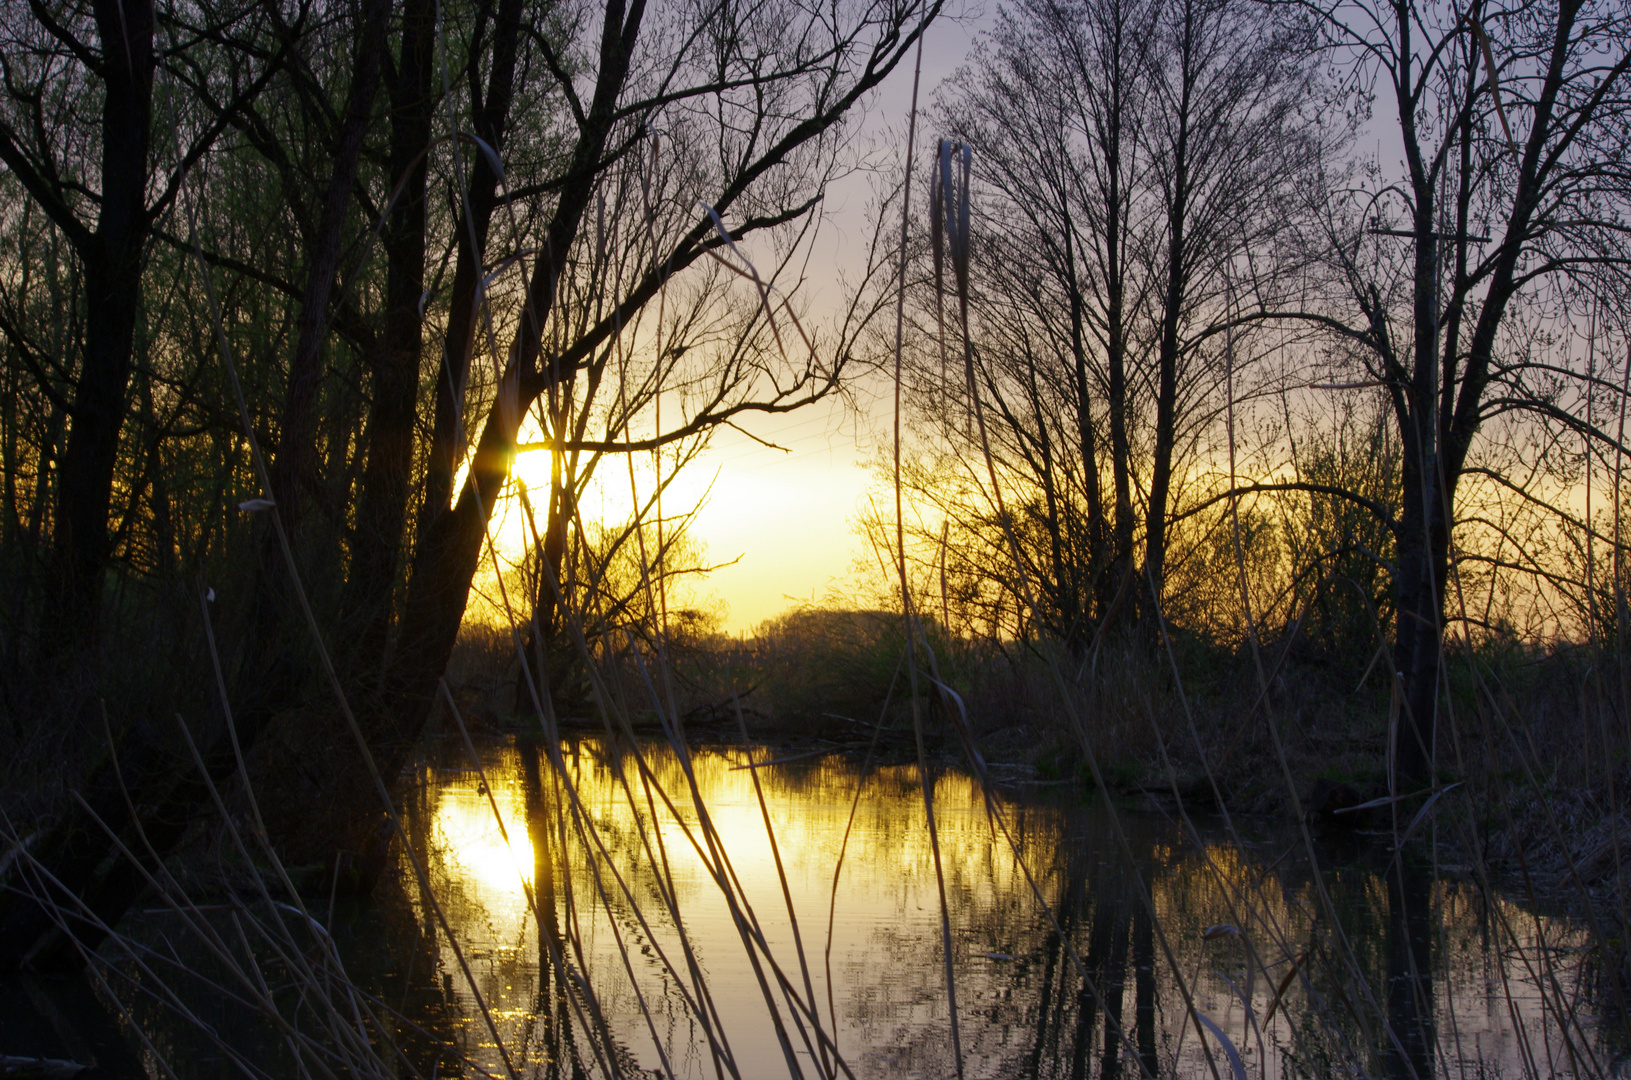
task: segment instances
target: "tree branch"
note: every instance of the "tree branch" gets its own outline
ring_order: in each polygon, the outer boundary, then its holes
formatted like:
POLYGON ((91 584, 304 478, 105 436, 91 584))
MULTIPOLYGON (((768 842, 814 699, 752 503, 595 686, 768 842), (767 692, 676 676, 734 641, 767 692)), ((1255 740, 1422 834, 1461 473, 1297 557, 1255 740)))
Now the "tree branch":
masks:
POLYGON ((72 212, 49 181, 36 170, 17 144, 12 129, 0 119, 0 161, 8 167, 56 226, 60 228, 82 258, 88 256, 94 249, 93 234, 72 212))
POLYGON ((1381 503, 1346 489, 1332 485, 1301 482, 1286 482, 1282 483, 1255 483, 1232 488, 1172 516, 1171 522, 1181 521, 1225 500, 1248 494, 1295 491, 1313 494, 1324 494, 1343 499, 1368 510, 1393 533, 1397 534, 1400 526, 1392 513, 1381 503))

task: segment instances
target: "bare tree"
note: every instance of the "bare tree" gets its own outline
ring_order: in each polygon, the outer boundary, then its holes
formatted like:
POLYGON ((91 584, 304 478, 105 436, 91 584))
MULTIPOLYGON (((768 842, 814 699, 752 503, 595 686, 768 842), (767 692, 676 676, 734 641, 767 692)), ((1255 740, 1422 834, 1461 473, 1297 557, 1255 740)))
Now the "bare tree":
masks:
MULTIPOLYGON (((901 62, 940 7, 867 0, 812 6, 791 0, 742 6, 616 0, 570 13, 501 0, 448 7, 439 23, 418 1, 288 9, 269 0, 252 8, 265 33, 235 32, 189 8, 167 16, 253 73, 223 94, 204 69, 175 58, 176 96, 197 106, 204 136, 231 130, 235 140, 212 166, 235 181, 230 190, 204 185, 192 202, 197 232, 155 231, 192 275, 211 274, 222 320, 193 287, 149 326, 165 352, 219 365, 214 330, 234 342, 254 436, 271 458, 272 490, 261 492, 232 408, 195 403, 194 441, 213 442, 219 493, 186 526, 207 539, 189 572, 230 556, 250 565, 217 580, 226 649, 225 693, 209 692, 196 735, 209 773, 219 779, 237 768, 224 710, 231 704, 240 746, 277 720, 331 772, 335 790, 367 792, 366 767, 313 664, 316 647, 341 643, 340 682, 382 776, 396 776, 433 702, 529 415, 561 452, 640 453, 686 443, 737 417, 792 410, 838 389, 854 333, 807 339, 793 324, 791 255, 841 161, 854 108, 901 62), (247 494, 270 498, 293 544, 294 567, 286 566, 270 523, 211 525, 247 494), (310 639, 289 570, 298 572, 325 642, 310 639), (748 236, 763 267, 751 269, 739 252, 748 236), (427 340, 436 354, 434 377, 422 378, 427 340), (667 400, 660 425, 638 411, 667 400), (646 314, 660 297, 667 315, 646 314)), ((72 809, 33 845, 61 888, 112 922, 140 885, 138 868, 108 869, 106 831, 163 854, 207 790, 152 726, 131 725, 119 749, 122 773, 105 764, 85 781, 87 810, 72 809)), ((45 912, 26 897, 10 892, 0 906, 0 955, 45 958, 60 941, 45 912)), ((308 816, 290 834, 371 855, 361 867, 385 865, 373 816, 327 831, 308 816)), ((70 96, 55 74, 41 67, 36 84, 70 96)))
POLYGON ((1348 344, 1337 354, 1362 364, 1357 380, 1384 393, 1401 443, 1400 508, 1396 518, 1381 512, 1397 543, 1394 663, 1405 699, 1394 734, 1393 789, 1402 794, 1431 783, 1441 688, 1446 604, 1453 601, 1458 491, 1479 464, 1475 449, 1481 429, 1495 418, 1574 430, 1592 441, 1617 448, 1616 436, 1557 406, 1554 379, 1577 385, 1603 377, 1538 344, 1525 329, 1535 319, 1571 318, 1598 296, 1623 299, 1628 265, 1624 227, 1631 191, 1626 163, 1631 146, 1631 15, 1622 4, 1563 0, 1501 6, 1343 3, 1294 6, 1347 76, 1352 95, 1376 94, 1386 102, 1389 128, 1402 153, 1399 174, 1333 195, 1324 221, 1334 297, 1326 310, 1286 311, 1269 304, 1241 313, 1247 319, 1298 317, 1321 326, 1348 344))
MULTIPOLYGON (((995 419, 995 450, 1014 489, 1014 528, 1046 609, 1045 628, 1078 647, 1104 622, 1131 613, 1148 580, 1158 600, 1167 575, 1170 521, 1182 493, 1182 467, 1218 412, 1215 328, 1223 317, 1224 266, 1241 253, 1269 247, 1290 218, 1291 192, 1327 141, 1311 118, 1313 84, 1261 7, 1229 2, 1101 0, 1067 3, 1037 0, 1006 14, 943 106, 943 123, 974 150, 977 176, 986 184, 974 294, 977 378, 995 419), (1134 547, 1142 530, 1142 567, 1134 547)), ((922 414, 942 445, 976 453, 958 397, 945 392, 932 355, 919 362, 922 414)))
MULTIPOLYGON (((468 482, 450 508, 431 508, 415 553, 396 654, 379 715, 388 719, 394 746, 422 722, 454 639, 492 508, 506 481, 522 418, 532 403, 560 389, 581 370, 587 374, 673 277, 726 244, 716 221, 740 212, 745 216, 729 232, 736 237, 798 221, 813 209, 842 122, 853 105, 897 65, 928 13, 860 6, 834 25, 818 12, 786 4, 757 9, 748 25, 725 18, 724 10, 658 12, 651 45, 642 47, 646 8, 639 1, 627 9, 615 2, 605 9, 599 63, 588 105, 572 105, 578 133, 531 271, 528 291, 471 458, 468 482), (658 223, 649 258, 629 263, 627 285, 595 292, 604 306, 559 309, 578 244, 595 244, 600 237, 582 235, 597 195, 629 172, 608 166, 626 160, 658 117, 672 117, 671 149, 684 154, 661 201, 676 208, 705 203, 708 214, 683 211, 658 223), (670 34, 696 42, 675 55, 670 34), (786 182, 797 176, 817 179, 810 187, 786 182), (596 314, 579 328, 573 322, 586 310, 596 314), (798 32, 768 31, 775 20, 798 32), (696 172, 709 159, 720 164, 696 172)), ((722 367, 718 396, 674 428, 619 447, 634 451, 677 439, 742 413, 787 411, 836 387, 837 368, 800 349, 792 370, 766 384, 754 365, 722 367)), ((578 103, 575 81, 561 71, 562 94, 578 103)))

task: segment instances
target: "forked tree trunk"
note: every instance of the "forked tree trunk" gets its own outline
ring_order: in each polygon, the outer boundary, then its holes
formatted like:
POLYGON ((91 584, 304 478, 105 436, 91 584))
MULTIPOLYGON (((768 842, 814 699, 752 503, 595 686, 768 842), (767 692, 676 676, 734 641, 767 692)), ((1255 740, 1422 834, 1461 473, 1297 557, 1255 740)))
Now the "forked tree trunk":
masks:
MULTIPOLYGON (((380 689, 360 718, 384 779, 389 783, 407 762, 436 699, 437 688, 455 644, 494 505, 507 482, 519 428, 530 405, 556 381, 572 374, 568 364, 553 362, 541 371, 543 329, 552 312, 559 281, 593 196, 645 10, 644 0, 635 0, 626 8, 621 0, 608 0, 605 7, 596 87, 533 270, 529 290, 506 366, 471 459, 467 480, 451 508, 426 507, 428 519, 416 545, 398 642, 380 689)), ((375 843, 364 862, 384 865, 375 843)), ((360 838, 367 839, 374 831, 359 822, 360 838)))
MULTIPOLYGON (((352 697, 365 700, 374 690, 387 657, 393 598, 398 582, 409 508, 422 348, 422 296, 425 286, 427 172, 435 98, 432 79, 436 16, 431 0, 405 0, 396 63, 387 80, 390 130, 387 181, 392 199, 379 240, 386 261, 384 316, 366 357, 372 384, 366 427, 366 459, 357 494, 350 564, 342 592, 336 657, 352 697)), ((362 766, 353 737, 326 707, 297 711, 280 721, 280 737, 268 746, 257 772, 276 794, 265 811, 268 828, 289 862, 327 867, 351 887, 371 882, 384 867, 356 863, 357 842, 347 837, 350 823, 359 819, 378 827, 373 788, 357 782, 362 766), (347 857, 335 860, 336 847, 347 857)), ((292 685, 292 692, 313 692, 309 680, 292 685)))
POLYGON ((390 599, 398 574, 409 500, 420 376, 426 244, 426 187, 433 114, 432 69, 435 21, 434 0, 407 0, 404 6, 397 66, 388 88, 391 105, 391 142, 388 179, 396 196, 380 240, 388 263, 384 323, 371 360, 374 389, 368 421, 368 456, 359 494, 351 569, 346 582, 345 624, 356 636, 355 654, 365 671, 377 671, 383 661, 390 616, 390 599))
MULTIPOLYGON (((307 240, 306 274, 271 475, 272 495, 302 581, 333 580, 338 571, 338 530, 329 516, 313 512, 322 488, 319 433, 324 422, 321 388, 328 369, 331 311, 366 142, 386 56, 392 0, 364 0, 359 8, 347 89, 334 137, 334 154, 319 205, 318 224, 307 240)), ((253 744, 275 717, 289 728, 262 767, 280 796, 268 806, 268 827, 276 839, 307 841, 313 832, 287 823, 303 809, 320 817, 327 797, 309 782, 339 768, 343 754, 356 752, 335 727, 296 707, 315 691, 324 693, 291 571, 272 521, 265 521, 257 544, 259 561, 241 639, 242 658, 228 682, 234 713, 242 718, 239 742, 253 744), (310 769, 299 758, 315 750, 310 769)), ((371 498, 365 489, 358 525, 366 528, 384 514, 377 491, 371 498)), ((371 449, 372 480, 383 484, 380 472, 389 468, 390 439, 371 449)), ((216 727, 203 740, 207 754, 226 744, 225 733, 216 727)), ((390 323, 390 312, 377 346, 388 350, 400 325, 390 323)), ((389 385, 376 389, 375 409, 392 405, 389 385)), ((331 435, 331 459, 345 455, 331 435)), ((334 430, 349 430, 350 424, 335 416, 334 430)), ((404 241, 398 233, 387 241, 400 246, 404 241)), ((364 587, 374 584, 365 571, 364 587)))
MULTIPOLYGON (((1474 286, 1465 273, 1468 186, 1461 183, 1456 207, 1456 275, 1448 304, 1441 311, 1437 184, 1428 169, 1416 125, 1419 89, 1406 78, 1394 86, 1413 198, 1414 273, 1412 366, 1406 382, 1395 361, 1394 409, 1401 436, 1403 459, 1398 551, 1396 652, 1404 701, 1390 735, 1394 756, 1393 794, 1408 793, 1431 784, 1438 696, 1442 677, 1444 605, 1451 592, 1451 526, 1456 491, 1486 407, 1484 396, 1491 383, 1497 340, 1509 305, 1521 285, 1519 272, 1537 228, 1536 215, 1545 190, 1557 174, 1576 167, 1568 156, 1548 149, 1563 129, 1584 123, 1585 108, 1558 116, 1580 2, 1564 0, 1548 29, 1553 46, 1530 113, 1525 143, 1511 145, 1517 169, 1510 202, 1504 207, 1499 249, 1483 280, 1484 293, 1470 338, 1463 344, 1458 335, 1474 286), (1449 332, 1442 334, 1440 320, 1446 310, 1449 332)), ((1408 8, 1400 8, 1398 34, 1406 43, 1413 29, 1408 8)))

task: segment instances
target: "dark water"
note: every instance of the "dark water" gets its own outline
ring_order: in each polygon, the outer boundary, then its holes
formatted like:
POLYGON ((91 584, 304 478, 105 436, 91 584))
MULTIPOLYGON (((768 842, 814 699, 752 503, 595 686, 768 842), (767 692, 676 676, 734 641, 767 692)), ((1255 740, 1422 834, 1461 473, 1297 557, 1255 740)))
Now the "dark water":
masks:
MULTIPOLYGON (((1598 1021, 1600 990, 1585 925, 1497 896, 1487 902, 1461 868, 1412 865, 1392 873, 1383 839, 1319 848, 1324 899, 1298 833, 1237 835, 1213 819, 1196 838, 1153 803, 1118 815, 1139 874, 1131 874, 1108 811, 1071 795, 1025 798, 1022 786, 997 796, 998 824, 971 778, 947 772, 933 784, 966 1077, 1063 1077, 1209 1074, 1234 1072, 1226 1039, 1249 1076, 1595 1075, 1607 1072, 1615 1050, 1598 1021), (1182 989, 1224 1037, 1198 1035, 1182 989)), ((742 1076, 788 1075, 791 1070, 741 934, 699 848, 698 797, 726 854, 741 908, 752 912, 771 954, 800 993, 808 983, 837 1052, 857 1077, 955 1076, 933 855, 915 767, 884 767, 865 776, 839 756, 758 769, 770 832, 741 749, 694 753, 695 793, 672 753, 650 746, 644 752, 652 784, 674 800, 677 817, 641 784, 634 759, 582 742, 562 757, 586 830, 563 840, 555 807, 572 802, 544 759, 536 772, 514 746, 487 747, 483 768, 510 839, 507 845, 467 758, 446 769, 427 763, 412 814, 431 879, 513 1064, 535 1071, 570 1066, 561 1001, 552 999, 524 881, 556 923, 563 954, 578 954, 612 1037, 638 1067, 688 1077, 716 1076, 695 987, 665 895, 671 895, 729 1052, 742 1076), (802 969, 770 841, 773 832, 807 963, 802 969)), ((504 1065, 450 946, 436 934, 462 1051, 497 1074, 504 1065)), ((803 1074, 822 1075, 819 1039, 800 1039, 784 994, 773 994, 803 1074)))
MULTIPOLYGON (((414 850, 452 935, 443 932, 404 855, 399 876, 374 901, 316 912, 331 928, 348 976, 380 1009, 401 1014, 393 1037, 424 1075, 605 1075, 744 1076, 956 1077, 934 856, 915 767, 869 769, 835 754, 746 769, 775 750, 694 750, 689 771, 663 746, 609 754, 594 740, 565 746, 557 772, 548 755, 504 742, 481 747, 481 771, 451 742, 417 768, 403 812, 414 850)), ((989 805, 972 779, 951 771, 933 779, 964 1077, 1301 1077, 1613 1076, 1624 1024, 1609 1008, 1617 1000, 1583 922, 1500 893, 1486 899, 1462 867, 1391 862, 1385 837, 1316 845, 1317 873, 1298 832, 1208 819, 1190 834, 1168 806, 1121 804, 1118 817, 1131 867, 1108 807, 1063 789, 1004 784, 989 805)), ((184 992, 194 1017, 222 1038, 200 1038, 137 974, 118 993, 149 1038, 148 1075, 207 1076, 301 1076, 261 1021, 199 984, 184 992)), ((167 913, 128 919, 130 936, 182 966, 209 966, 167 913)), ((271 986, 293 1016, 299 986, 271 986)))

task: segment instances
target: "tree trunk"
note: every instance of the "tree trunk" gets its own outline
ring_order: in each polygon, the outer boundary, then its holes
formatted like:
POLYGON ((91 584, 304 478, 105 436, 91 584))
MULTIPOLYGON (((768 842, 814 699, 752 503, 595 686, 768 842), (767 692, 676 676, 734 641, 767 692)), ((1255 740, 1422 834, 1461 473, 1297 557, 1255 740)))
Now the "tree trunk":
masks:
MULTIPOLYGON (((1103 509, 1098 457, 1098 438, 1091 411, 1091 387, 1084 327, 1083 297, 1072 260, 1070 286, 1072 373, 1075 396, 1076 422, 1086 509, 1085 544, 1087 551, 1084 593, 1081 603, 1083 609, 1099 614, 1094 594, 1099 588, 1105 566, 1104 549, 1107 531, 1103 509)), ((1070 235, 1066 234, 1067 253, 1073 250, 1070 235)))
POLYGON ((1189 190, 1189 146, 1190 92, 1193 79, 1191 72, 1187 21, 1183 53, 1182 93, 1177 115, 1178 131, 1172 159, 1173 181, 1168 195, 1166 272, 1158 358, 1154 457, 1146 519, 1146 581, 1142 586, 1151 590, 1149 601, 1159 610, 1163 591, 1167 517, 1175 438, 1179 346, 1178 335, 1188 282, 1185 251, 1189 190))
POLYGON ((381 240, 388 264, 384 326, 372 358, 373 392, 368 423, 368 456, 359 495, 352 561, 343 608, 347 627, 355 634, 355 654, 367 669, 376 670, 382 665, 410 492, 422 346, 421 298, 425 279, 427 158, 435 99, 432 90, 432 51, 435 33, 434 0, 409 0, 404 4, 398 62, 389 89, 392 125, 389 176, 395 196, 381 240))
MULTIPOLYGON (((385 56, 391 0, 364 0, 359 10, 346 99, 334 137, 334 157, 321 203, 318 224, 308 241, 306 273, 271 479, 273 497, 302 582, 323 602, 329 595, 315 584, 333 582, 339 568, 333 520, 308 510, 325 502, 318 435, 322 421, 331 420, 330 444, 343 459, 344 434, 354 426, 342 414, 344 401, 325 417, 319 407, 331 322, 330 310, 346 235, 346 226, 385 56)), ((292 858, 308 856, 308 844, 323 830, 298 823, 302 812, 322 817, 334 793, 323 790, 322 778, 356 768, 354 744, 331 719, 293 708, 314 690, 315 657, 280 540, 268 521, 257 545, 260 560, 240 638, 243 658, 228 683, 234 709, 249 713, 248 733, 252 741, 276 717, 290 728, 258 770, 279 796, 267 808, 268 829, 292 858)))
MULTIPOLYGON (((1129 396, 1126 374, 1126 347, 1122 287, 1119 276, 1110 282, 1109 338, 1107 359, 1112 468, 1115 500, 1110 572, 1104 581, 1103 620, 1110 625, 1117 623, 1126 613, 1126 595, 1129 585, 1135 525, 1130 472, 1131 447, 1128 430, 1129 396)), ((1110 242, 1111 262, 1115 262, 1117 242, 1112 238, 1110 242)))
MULTIPOLYGON (((1414 201, 1413 365, 1407 384, 1395 387, 1393 405, 1402 440, 1402 508, 1398 538, 1396 657, 1405 699, 1392 733, 1394 759, 1393 794, 1404 794, 1433 782, 1432 769, 1437 698, 1442 663, 1443 609, 1451 567, 1449 541, 1455 494, 1473 438, 1480 427, 1497 338, 1508 306, 1518 289, 1518 275, 1548 169, 1563 167, 1544 152, 1554 127, 1567 50, 1579 4, 1565 3, 1558 9, 1553 50, 1541 92, 1536 100, 1504 224, 1505 235, 1492 267, 1473 331, 1458 369, 1459 334, 1470 287, 1464 267, 1467 219, 1464 188, 1457 195, 1456 278, 1448 309, 1450 335, 1441 333, 1440 276, 1436 189, 1422 153, 1416 122, 1417 89, 1405 78, 1396 85, 1395 94, 1414 201)), ((1402 14, 1398 32, 1407 47, 1412 24, 1402 14)))
MULTIPOLYGON (((350 564, 340 598, 339 639, 348 644, 334 656, 355 699, 364 700, 374 691, 387 659, 393 593, 398 580, 410 496, 422 342, 421 297, 425 288, 427 156, 435 101, 432 78, 435 13, 431 0, 405 0, 397 62, 388 82, 390 137, 387 178, 393 198, 379 239, 387 263, 383 320, 366 356, 373 383, 368 405, 366 461, 358 488, 350 564)), ((349 890, 368 885, 384 867, 358 862, 358 841, 346 838, 357 821, 379 828, 377 800, 371 785, 356 782, 366 771, 353 739, 325 705, 293 712, 279 723, 282 729, 257 770, 277 794, 265 811, 267 825, 288 862, 333 868, 349 890)))
MULTIPOLYGON (((458 253, 441 363, 434 391, 434 409, 421 521, 421 532, 450 507, 453 482, 464 444, 461 419, 480 306, 476 288, 482 276, 490 219, 496 206, 499 177, 484 152, 474 153, 467 198, 456 226, 458 253)), ((497 154, 502 152, 509 117, 520 35, 521 0, 500 0, 495 27, 487 92, 472 117, 475 132, 497 154)))
POLYGON ((1132 498, 1129 389, 1126 370, 1128 341, 1125 288, 1129 254, 1126 234, 1127 194, 1122 187, 1124 163, 1129 82, 1133 75, 1124 68, 1123 14, 1118 7, 1112 47, 1114 51, 1112 84, 1103 91, 1109 95, 1103 140, 1104 172, 1108 175, 1104 195, 1105 228, 1104 275, 1110 447, 1115 501, 1109 571, 1103 582, 1102 621, 1109 630, 1125 618, 1131 575, 1135 524, 1132 498))
POLYGON ((1392 754, 1391 792, 1396 795, 1414 792, 1432 783, 1437 704, 1442 658, 1442 618, 1445 578, 1448 574, 1447 535, 1439 503, 1425 509, 1422 502, 1430 495, 1420 476, 1420 465, 1407 451, 1403 472, 1403 510, 1398 545, 1396 660, 1401 672, 1403 700, 1391 734, 1392 754))
POLYGON ((70 426, 58 477, 56 537, 56 601, 47 614, 45 652, 48 657, 97 641, 104 577, 111 555, 107 525, 140 304, 143 255, 149 228, 146 201, 154 61, 154 9, 152 0, 97 0, 93 9, 101 46, 103 90, 100 212, 96 229, 80 249, 85 285, 85 337, 70 426))
MULTIPOLYGON (((336 140, 335 158, 323 199, 317 231, 312 240, 294 350, 279 431, 278 452, 272 466, 272 495, 292 540, 296 536, 302 517, 299 510, 303 495, 316 486, 317 393, 323 372, 323 355, 328 336, 330 302, 342 248, 343 233, 383 57, 390 0, 362 0, 359 35, 348 94, 336 140)), ((287 571, 275 562, 266 571, 280 578, 287 571)))
POLYGON ((389 783, 407 762, 435 701, 437 688, 455 644, 492 510, 508 479, 520 425, 533 400, 572 372, 561 362, 541 371, 542 330, 552 311, 556 289, 597 185, 599 172, 645 9, 643 0, 634 0, 627 10, 620 0, 607 0, 596 86, 530 281, 530 289, 506 366, 471 460, 467 481, 451 509, 427 508, 429 519, 416 546, 398 644, 373 706, 362 718, 384 777, 389 783))
POLYGON ((572 516, 572 494, 564 483, 562 450, 552 452, 550 497, 544 534, 536 552, 540 565, 522 652, 522 664, 516 680, 514 710, 517 714, 531 716, 535 710, 532 687, 537 686, 541 702, 548 700, 560 704, 566 697, 565 682, 575 650, 558 650, 561 609, 557 589, 564 586, 562 575, 569 523, 572 516))

